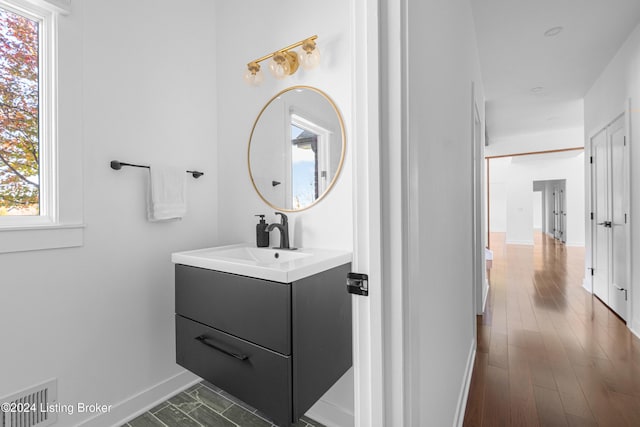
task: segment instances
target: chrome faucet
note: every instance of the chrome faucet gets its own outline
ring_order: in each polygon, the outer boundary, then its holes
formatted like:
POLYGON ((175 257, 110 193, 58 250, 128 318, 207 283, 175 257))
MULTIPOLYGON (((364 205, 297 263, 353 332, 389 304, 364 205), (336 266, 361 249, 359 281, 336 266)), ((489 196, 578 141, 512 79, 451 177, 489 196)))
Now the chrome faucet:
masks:
POLYGON ((289 237, 288 220, 287 216, 283 213, 279 212, 274 213, 281 216, 281 222, 269 224, 266 229, 267 232, 270 232, 276 228, 280 231, 280 247, 274 247, 274 249, 279 249, 294 250, 298 248, 291 248, 289 242, 289 237))

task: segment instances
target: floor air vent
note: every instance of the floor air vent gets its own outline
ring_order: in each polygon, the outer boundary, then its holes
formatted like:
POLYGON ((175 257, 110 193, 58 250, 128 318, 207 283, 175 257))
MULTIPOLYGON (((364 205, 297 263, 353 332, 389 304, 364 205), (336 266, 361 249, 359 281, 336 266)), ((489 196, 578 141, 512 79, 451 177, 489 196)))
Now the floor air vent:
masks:
POLYGON ((18 393, 0 399, 0 404, 2 408, 0 415, 2 422, 0 422, 0 427, 43 427, 53 425, 57 420, 57 414, 55 407, 57 400, 57 380, 52 380, 47 382, 24 390, 18 393))

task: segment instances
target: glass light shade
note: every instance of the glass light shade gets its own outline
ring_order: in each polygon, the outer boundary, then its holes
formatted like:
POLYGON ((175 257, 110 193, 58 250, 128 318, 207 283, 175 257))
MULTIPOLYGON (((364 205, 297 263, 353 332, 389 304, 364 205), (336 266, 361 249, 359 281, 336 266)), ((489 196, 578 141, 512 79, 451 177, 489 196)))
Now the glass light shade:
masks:
POLYGON ((251 70, 247 70, 243 76, 244 80, 248 85, 252 86, 256 86, 260 85, 263 81, 264 79, 264 75, 262 71, 260 70, 255 71, 255 72, 251 70))
POLYGON ((290 71, 290 66, 287 60, 283 56, 279 57, 275 55, 269 64, 269 68, 273 76, 278 79, 284 79, 289 75, 290 71))
POLYGON ((320 54, 319 50, 316 46, 314 49, 309 51, 303 50, 298 53, 299 61, 300 64, 304 70, 311 70, 315 68, 319 65, 320 61, 320 54))

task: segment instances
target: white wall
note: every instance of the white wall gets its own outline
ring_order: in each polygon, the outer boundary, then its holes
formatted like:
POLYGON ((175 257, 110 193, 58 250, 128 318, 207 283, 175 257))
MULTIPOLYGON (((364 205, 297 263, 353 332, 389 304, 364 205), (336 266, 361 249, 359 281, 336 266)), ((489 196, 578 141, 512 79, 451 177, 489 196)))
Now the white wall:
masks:
MULTIPOLYGON (((638 107, 640 103, 640 24, 634 30, 588 92, 585 98, 585 141, 589 141, 594 134, 627 109, 627 103, 630 98, 632 107, 629 117, 632 131, 640 126, 640 119, 638 107)), ((640 274, 640 227, 633 226, 633 219, 640 210, 640 197, 638 196, 637 185, 640 181, 640 151, 637 146, 640 143, 632 132, 630 140, 631 162, 631 204, 630 208, 631 228, 631 281, 632 287, 629 294, 632 302, 632 310, 629 324, 636 333, 640 333, 640 291, 636 285, 640 274)), ((586 258, 588 267, 590 267, 590 248, 587 244, 586 258)))
MULTIPOLYGON (((323 90, 334 100, 341 112, 346 124, 347 152, 342 172, 330 194, 310 209, 289 215, 292 244, 299 247, 324 247, 351 250, 353 246, 351 134, 352 130, 351 7, 350 2, 331 0, 321 4, 304 1, 285 0, 276 3, 259 0, 240 0, 217 3, 218 19, 215 23, 218 39, 218 70, 218 146, 220 183, 218 200, 221 242, 255 242, 255 214, 267 214, 267 222, 277 221, 272 208, 262 202, 250 183, 246 160, 249 135, 255 119, 263 105, 280 90, 293 85, 311 85, 323 90), (247 86, 241 78, 248 62, 314 34, 318 35, 317 41, 322 57, 320 67, 307 73, 301 69, 288 79, 278 81, 269 74, 267 60, 262 65, 265 75, 264 83, 258 87, 247 86)), ((337 385, 327 393, 320 405, 337 409, 352 423, 353 419, 353 374, 350 370, 337 385)), ((315 407, 311 409, 318 418, 329 415, 315 407)), ((274 231, 271 238, 277 242, 278 236, 274 231)))
POLYGON ((475 82, 481 121, 484 121, 484 99, 471 6, 469 0, 411 0, 407 2, 405 31, 408 37, 406 73, 408 161, 409 165, 407 188, 411 221, 408 225, 409 250, 406 315, 410 373, 409 384, 412 408, 405 425, 420 426, 453 426, 464 411, 464 384, 470 373, 475 349, 475 326, 472 254, 473 249, 472 222, 472 82, 475 82))
POLYGON ((490 137, 489 141, 490 143, 485 149, 485 156, 494 156, 543 151, 580 147, 584 147, 584 131, 582 127, 571 128, 532 133, 518 134, 495 139, 490 137))
POLYGON ((541 231, 542 229, 543 216, 542 212, 543 206, 542 200, 543 192, 541 191, 534 191, 532 196, 533 210, 533 226, 534 230, 541 231))
POLYGON ((507 229, 507 180, 504 179, 507 176, 511 162, 511 157, 490 159, 489 188, 489 203, 490 209, 488 213, 490 227, 489 228, 490 232, 501 232, 506 233, 507 229))
POLYGON ((306 6, 292 0, 276 4, 255 0, 219 2, 216 28, 219 35, 218 55, 225 60, 218 62, 219 119, 218 136, 221 143, 219 148, 220 174, 226 185, 220 185, 219 202, 221 219, 230 218, 220 229, 220 237, 224 242, 255 241, 255 214, 266 213, 268 222, 277 220, 272 210, 261 201, 250 183, 246 160, 249 135, 255 119, 263 105, 281 89, 295 85, 311 85, 325 91, 336 103, 347 123, 347 156, 339 180, 329 195, 317 205, 306 211, 290 214, 293 243, 298 246, 352 249, 351 168, 350 130, 351 104, 350 8, 348 3, 335 0, 323 3, 322 7, 306 6), (307 72, 301 70, 286 80, 278 81, 268 73, 268 62, 264 61, 265 81, 259 88, 247 86, 242 80, 245 64, 249 61, 316 33, 322 57, 320 68, 307 72), (308 14, 309 7, 313 7, 314 13, 308 14), (286 20, 286 25, 273 25, 286 20))
MULTIPOLYGON (((506 230, 506 242, 512 244, 533 244, 533 229, 534 207, 532 195, 534 181, 566 180, 566 244, 570 246, 584 246, 585 241, 584 178, 584 153, 580 151, 569 151, 569 152, 491 159, 491 217, 492 231, 506 230), (494 193, 501 198, 501 189, 506 186, 505 199, 499 198, 497 203, 493 201, 494 193), (506 223, 499 223, 503 218, 506 223), (506 211, 500 211, 503 206, 506 211)), ((553 203, 551 199, 546 202, 547 210, 552 209, 553 203)), ((554 191, 546 191, 547 196, 554 191)))
MULTIPOLYGON (((54 377, 59 379, 59 403, 96 402, 115 405, 184 371, 174 363, 174 276, 169 254, 174 251, 216 244, 217 225, 216 82, 216 54, 215 31, 210 22, 215 12, 210 0, 186 0, 177 8, 175 2, 166 0, 125 1, 73 0, 71 15, 60 20, 61 72, 61 95, 77 94, 71 101, 80 107, 75 115, 61 115, 60 139, 81 130, 84 143, 85 237, 84 247, 0 255, 3 295, 0 323, 3 327, 3 343, 0 355, 0 397, 54 377), (188 178, 188 213, 182 221, 167 223, 148 223, 145 218, 146 170, 127 168, 117 172, 108 168, 111 159, 147 164, 168 163, 181 167, 202 170, 206 174, 198 180, 188 178)), ((72 416, 60 415, 58 426, 77 425, 91 415, 76 413, 72 416)))

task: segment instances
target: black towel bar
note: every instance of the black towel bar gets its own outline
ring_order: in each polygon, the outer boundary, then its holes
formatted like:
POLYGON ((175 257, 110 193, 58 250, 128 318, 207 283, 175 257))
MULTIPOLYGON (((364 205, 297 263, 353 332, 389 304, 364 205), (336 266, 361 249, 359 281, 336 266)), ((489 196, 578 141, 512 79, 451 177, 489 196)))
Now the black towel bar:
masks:
MULTIPOLYGON (((119 170, 124 166, 136 167, 141 168, 145 168, 150 169, 150 166, 133 164, 129 163, 121 162, 116 160, 112 160, 110 163, 110 167, 115 170, 119 170)), ((203 172, 186 170, 186 173, 190 173, 196 179, 200 177, 205 174, 203 172)))

